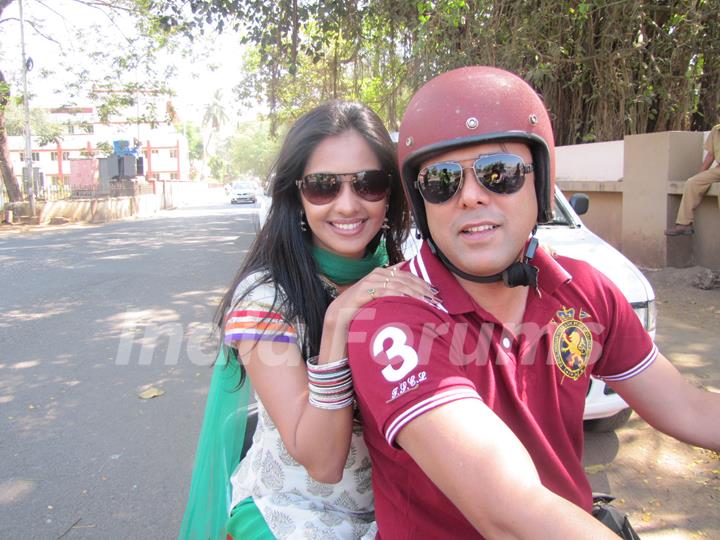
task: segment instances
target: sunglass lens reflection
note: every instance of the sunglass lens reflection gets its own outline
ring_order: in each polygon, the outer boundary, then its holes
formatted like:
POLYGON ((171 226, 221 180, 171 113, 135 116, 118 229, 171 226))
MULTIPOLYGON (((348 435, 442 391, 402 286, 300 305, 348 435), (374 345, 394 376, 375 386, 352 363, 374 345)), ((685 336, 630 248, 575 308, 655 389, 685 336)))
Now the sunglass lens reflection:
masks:
POLYGON ((353 186, 356 192, 360 197, 369 202, 376 202, 381 200, 386 196, 389 189, 389 178, 387 174, 382 171, 366 171, 358 175, 357 179, 353 181, 353 186))
MULTIPOLYGON (((327 204, 337 197, 340 192, 343 181, 338 177, 343 175, 328 173, 316 173, 305 176, 300 183, 300 189, 307 200, 313 204, 327 204)), ((390 187, 388 174, 382 171, 362 171, 351 175, 354 177, 351 181, 353 191, 360 197, 369 202, 377 202, 386 197, 390 187)))
POLYGON ((439 203, 449 200, 455 193, 459 187, 462 175, 462 170, 460 164, 453 162, 442 162, 431 165, 420 173, 419 183, 422 195, 428 202, 435 203, 439 203))
POLYGON ((312 174, 307 176, 303 179, 302 188, 302 192, 311 203, 316 204, 325 204, 330 202, 336 197, 340 190, 341 185, 334 175, 312 174))
POLYGON ((506 155, 499 158, 495 157, 485 158, 481 158, 476 161, 474 166, 477 177, 487 189, 495 193, 502 194, 512 194, 519 190, 523 185, 525 176, 524 163, 519 156, 506 155))

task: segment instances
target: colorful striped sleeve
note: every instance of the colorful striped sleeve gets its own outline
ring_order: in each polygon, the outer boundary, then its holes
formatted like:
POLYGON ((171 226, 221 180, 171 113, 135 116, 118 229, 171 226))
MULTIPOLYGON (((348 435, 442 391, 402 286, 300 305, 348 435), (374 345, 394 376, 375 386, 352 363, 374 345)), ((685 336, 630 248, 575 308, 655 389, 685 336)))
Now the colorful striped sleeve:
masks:
MULTIPOLYGON (((275 303, 275 288, 268 284, 261 284, 255 286, 241 301, 233 304, 233 308, 227 314, 225 324, 225 344, 230 345, 234 342, 245 340, 254 341, 266 341, 292 343, 298 343, 298 338, 296 329, 286 321, 282 314, 277 311, 273 311, 273 304, 281 304, 281 298, 275 303)), ((238 286, 239 291, 246 290, 247 280, 238 286)))

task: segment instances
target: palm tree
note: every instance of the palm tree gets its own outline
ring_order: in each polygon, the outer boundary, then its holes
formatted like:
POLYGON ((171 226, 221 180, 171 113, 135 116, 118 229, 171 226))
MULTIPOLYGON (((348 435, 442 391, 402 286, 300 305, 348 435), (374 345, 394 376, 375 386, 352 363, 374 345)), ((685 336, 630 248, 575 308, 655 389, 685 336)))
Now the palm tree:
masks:
POLYGON ((222 90, 219 89, 215 91, 212 102, 206 106, 202 123, 204 128, 210 129, 203 150, 203 170, 205 166, 206 157, 209 152, 210 143, 214 133, 218 132, 220 129, 228 120, 222 98, 222 90))

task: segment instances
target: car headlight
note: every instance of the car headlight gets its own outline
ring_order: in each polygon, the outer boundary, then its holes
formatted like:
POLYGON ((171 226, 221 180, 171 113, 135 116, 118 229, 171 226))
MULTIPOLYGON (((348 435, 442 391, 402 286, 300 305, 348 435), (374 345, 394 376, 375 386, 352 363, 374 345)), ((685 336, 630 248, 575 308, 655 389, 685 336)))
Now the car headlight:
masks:
POLYGON ((654 337, 656 328, 657 312, 656 303, 654 299, 646 302, 637 302, 631 303, 632 308, 647 331, 654 337))

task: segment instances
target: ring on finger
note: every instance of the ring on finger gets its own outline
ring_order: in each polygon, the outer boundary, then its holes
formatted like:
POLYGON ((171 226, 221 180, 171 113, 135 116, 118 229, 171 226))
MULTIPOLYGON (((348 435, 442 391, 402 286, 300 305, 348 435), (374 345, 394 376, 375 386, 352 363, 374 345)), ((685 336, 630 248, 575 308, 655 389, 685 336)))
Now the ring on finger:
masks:
POLYGON ((394 267, 392 268, 391 269, 391 277, 395 278, 395 267, 394 267))
POLYGON ((386 278, 385 282, 384 283, 383 288, 387 288, 390 278, 386 278))
POLYGON ((368 295, 369 294, 372 299, 376 299, 375 298, 376 289, 374 288, 370 288, 368 289, 367 290, 368 295))

